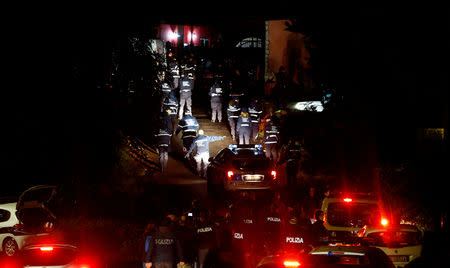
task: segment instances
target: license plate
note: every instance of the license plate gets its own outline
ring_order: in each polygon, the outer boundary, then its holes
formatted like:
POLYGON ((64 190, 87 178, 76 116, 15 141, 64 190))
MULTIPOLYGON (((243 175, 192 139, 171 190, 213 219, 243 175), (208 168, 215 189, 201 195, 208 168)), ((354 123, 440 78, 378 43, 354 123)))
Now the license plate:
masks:
POLYGON ((405 255, 390 255, 389 257, 391 258, 392 262, 409 262, 409 256, 405 255))
POLYGON ((259 181, 263 180, 264 176, 262 175, 244 175, 243 177, 245 181, 252 182, 261 182, 259 181))

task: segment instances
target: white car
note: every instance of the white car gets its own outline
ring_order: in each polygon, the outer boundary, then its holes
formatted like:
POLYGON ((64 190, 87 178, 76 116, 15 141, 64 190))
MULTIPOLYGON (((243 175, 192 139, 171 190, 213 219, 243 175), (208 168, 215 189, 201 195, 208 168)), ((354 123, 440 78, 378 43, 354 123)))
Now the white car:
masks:
POLYGON ((48 186, 44 185, 29 188, 21 194, 16 202, 11 202, 0 204, 0 239, 1 245, 0 249, 4 255, 11 257, 17 255, 22 248, 27 244, 32 242, 39 237, 48 235, 53 229, 54 222, 56 218, 48 208, 50 203, 56 194, 56 186, 48 186))
POLYGON ((388 255, 396 267, 403 267, 407 264, 420 256, 422 251, 422 242, 423 234, 416 226, 407 224, 399 224, 401 225, 391 227, 375 226, 365 226, 359 231, 358 236, 363 239, 362 243, 379 248, 388 255))
POLYGON ((343 245, 334 246, 332 245, 327 245, 318 247, 309 252, 311 263, 317 265, 316 267, 359 267, 390 268, 395 268, 389 257, 381 250, 379 248, 367 246, 343 245))
POLYGON ((1 246, 0 250, 4 255, 9 256, 13 256, 17 254, 19 250, 19 245, 22 245, 21 238, 23 237, 16 237, 14 234, 14 228, 20 223, 16 216, 16 206, 17 202, 10 202, 6 203, 0 204, 0 240, 1 246))

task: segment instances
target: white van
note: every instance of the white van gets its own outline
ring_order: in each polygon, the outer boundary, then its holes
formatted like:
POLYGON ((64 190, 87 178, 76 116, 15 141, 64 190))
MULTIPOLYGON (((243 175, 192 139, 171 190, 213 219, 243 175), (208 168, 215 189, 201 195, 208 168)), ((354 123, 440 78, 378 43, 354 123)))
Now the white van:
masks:
POLYGON ((358 193, 349 193, 340 192, 331 195, 323 199, 322 206, 325 216, 325 228, 329 231, 330 241, 337 241, 355 238, 357 234, 365 225, 369 225, 381 223, 382 220, 386 220, 382 212, 382 207, 376 196, 370 194, 358 193))

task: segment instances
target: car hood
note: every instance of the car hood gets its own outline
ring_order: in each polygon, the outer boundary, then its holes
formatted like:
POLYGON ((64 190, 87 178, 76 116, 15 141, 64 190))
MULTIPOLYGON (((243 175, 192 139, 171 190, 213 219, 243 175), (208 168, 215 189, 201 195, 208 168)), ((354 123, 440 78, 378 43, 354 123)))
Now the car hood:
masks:
POLYGON ((41 185, 29 188, 20 195, 16 207, 16 215, 23 228, 29 230, 29 231, 38 229, 44 226, 45 223, 50 222, 54 224, 56 221, 56 215, 54 214, 55 200, 57 192, 57 186, 51 185, 41 185))

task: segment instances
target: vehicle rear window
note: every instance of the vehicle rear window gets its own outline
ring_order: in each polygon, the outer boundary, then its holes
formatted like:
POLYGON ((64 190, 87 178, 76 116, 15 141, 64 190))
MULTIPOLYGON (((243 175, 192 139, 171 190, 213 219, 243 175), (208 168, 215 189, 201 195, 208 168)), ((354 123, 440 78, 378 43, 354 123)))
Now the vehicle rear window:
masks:
POLYGON ((371 245, 377 246, 388 247, 397 247, 414 246, 420 244, 420 232, 394 231, 389 231, 387 232, 377 232, 368 234, 367 237, 372 241, 371 245))
POLYGON ((10 218, 11 213, 10 212, 6 210, 0 209, 0 222, 4 222, 9 220, 10 218))
POLYGON ((353 202, 351 203, 337 202, 335 203, 330 203, 328 206, 328 210, 326 218, 329 224, 336 226, 361 228, 365 225, 369 225, 374 224, 379 222, 381 215, 377 204, 373 204, 353 202))
POLYGON ((252 159, 237 159, 232 161, 232 163, 233 167, 237 169, 256 170, 265 170, 269 168, 270 164, 270 163, 269 159, 263 158, 254 158, 252 159))
POLYGON ((55 248, 51 251, 43 251, 39 248, 35 249, 24 250, 22 253, 22 260, 25 266, 50 266, 65 265, 70 263, 74 261, 76 257, 76 250, 72 248, 55 248))

